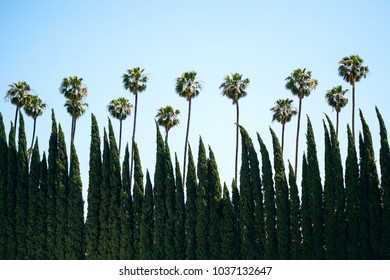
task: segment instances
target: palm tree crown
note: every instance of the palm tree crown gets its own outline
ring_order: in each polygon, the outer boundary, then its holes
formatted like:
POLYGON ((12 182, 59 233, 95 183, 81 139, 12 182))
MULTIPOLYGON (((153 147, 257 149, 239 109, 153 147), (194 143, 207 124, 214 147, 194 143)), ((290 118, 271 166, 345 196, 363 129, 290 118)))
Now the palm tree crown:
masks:
POLYGON ((167 105, 167 106, 159 108, 156 116, 157 120, 157 123, 165 128, 166 136, 165 140, 167 144, 169 130, 180 123, 180 119, 179 121, 178 116, 180 114, 180 110, 174 110, 171 106, 167 105))
MULTIPOLYGON (((30 152, 32 151, 35 136, 36 128, 36 122, 37 118, 43 114, 43 112, 46 108, 46 104, 36 95, 31 95, 33 96, 30 96, 28 104, 24 106, 24 110, 26 114, 32 118, 34 122, 33 129, 33 134, 30 148, 30 152)), ((31 154, 31 153, 29 153, 29 158, 31 154)))
POLYGON ((123 81, 124 87, 126 90, 130 90, 135 95, 146 90, 147 80, 148 82, 148 78, 144 73, 143 74, 144 70, 143 68, 142 70, 138 67, 132 69, 128 69, 126 73, 123 76, 123 81))
POLYGON ((311 71, 306 71, 305 67, 304 69, 297 69, 292 72, 290 76, 285 79, 287 81, 285 87, 286 85, 286 89, 290 90, 292 94, 297 96, 301 99, 305 97, 310 95, 311 91, 316 89, 318 82, 316 79, 312 79, 311 76, 311 71))
POLYGON ((196 75, 198 74, 194 71, 189 71, 191 72, 185 72, 181 77, 177 78, 176 83, 176 88, 175 86, 176 91, 181 97, 185 97, 188 101, 193 98, 199 95, 200 91, 201 89, 202 91, 202 86, 200 82, 196 80, 196 75))
POLYGON ((341 77, 352 86, 357 82, 359 82, 362 78, 366 78, 367 74, 368 74, 369 70, 367 66, 362 66, 363 60, 357 55, 352 55, 348 57, 344 57, 339 63, 340 65, 338 69, 338 72, 341 77))
POLYGON ((219 88, 222 89, 222 94, 230 99, 232 99, 233 104, 236 104, 241 97, 245 97, 247 94, 246 90, 248 86, 250 81, 248 78, 244 79, 242 79, 242 75, 237 73, 234 73, 230 76, 225 76, 224 81, 220 86, 219 88))
POLYGON ((11 102, 11 104, 15 105, 16 106, 15 119, 14 127, 16 128, 17 122, 17 118, 21 108, 29 103, 30 92, 31 90, 30 86, 24 81, 19 81, 18 83, 14 83, 8 86, 11 88, 7 91, 5 98, 11 102))
POLYGON ((348 89, 344 90, 343 90, 341 85, 339 85, 326 92, 326 99, 329 106, 330 106, 337 111, 335 112, 340 112, 341 108, 345 107, 347 105, 348 101, 348 100, 344 95, 349 91, 348 89))

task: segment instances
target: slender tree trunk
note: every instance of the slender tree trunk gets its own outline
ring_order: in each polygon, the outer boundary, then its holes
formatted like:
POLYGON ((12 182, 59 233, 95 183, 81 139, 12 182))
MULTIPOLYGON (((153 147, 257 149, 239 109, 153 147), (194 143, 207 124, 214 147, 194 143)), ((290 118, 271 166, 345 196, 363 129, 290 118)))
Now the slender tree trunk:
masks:
POLYGON ((119 155, 120 157, 121 145, 122 131, 122 120, 120 120, 120 125, 119 140, 119 155))
POLYGON ((169 130, 167 129, 166 128, 165 142, 166 145, 168 145, 168 134, 169 130))
POLYGON ((183 173, 183 186, 185 186, 186 171, 186 167, 187 151, 188 142, 189 130, 190 125, 191 107, 191 99, 189 99, 188 102, 189 102, 188 111, 188 117, 187 126, 185 142, 184 153, 183 173))
POLYGON ((235 160, 235 180, 237 183, 238 171, 238 157, 239 135, 239 108, 238 101, 237 99, 236 106, 236 143, 235 160))
POLYGON ((299 140, 300 122, 301 116, 302 98, 299 98, 299 102, 298 117, 297 129, 296 144, 295 164, 295 174, 299 174, 297 173, 298 161, 298 154, 299 140))
POLYGON ((336 110, 336 136, 338 139, 338 135, 339 121, 339 111, 336 110))
POLYGON ((15 132, 16 130, 17 122, 19 110, 19 107, 16 107, 15 117, 14 126, 15 132))
POLYGON ((34 118, 33 132, 31 144, 29 154, 28 152, 29 156, 29 162, 31 157, 33 147, 34 141, 36 130, 36 118, 34 118))
POLYGON ((130 176, 130 187, 132 184, 133 171, 134 155, 134 148, 135 134, 136 128, 137 110, 138 96, 138 92, 136 92, 135 97, 134 117, 133 131, 132 140, 131 153, 130 176))
POLYGON ((352 87, 352 134, 354 140, 355 138, 355 85, 353 82, 352 87))
POLYGON ((72 115, 71 131, 71 145, 73 144, 74 138, 74 131, 75 119, 72 115))
POLYGON ((284 147, 284 137, 285 127, 285 123, 282 123, 282 141, 281 145, 282 151, 283 153, 284 147))

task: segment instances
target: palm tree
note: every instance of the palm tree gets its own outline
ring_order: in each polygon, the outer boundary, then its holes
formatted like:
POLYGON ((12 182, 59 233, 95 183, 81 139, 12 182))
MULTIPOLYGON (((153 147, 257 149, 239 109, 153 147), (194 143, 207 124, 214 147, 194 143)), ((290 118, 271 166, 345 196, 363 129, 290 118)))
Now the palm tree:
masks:
POLYGON ((122 128, 122 121, 126 119, 131 113, 131 109, 133 106, 129 101, 123 97, 119 97, 119 98, 111 100, 107 107, 108 111, 110 112, 111 116, 119 120, 120 122, 119 143, 119 154, 121 149, 122 128))
POLYGON ((8 86, 11 88, 7 91, 6 96, 6 100, 9 100, 12 104, 16 106, 15 119, 14 123, 14 127, 16 130, 18 115, 20 113, 20 109, 27 104, 28 104, 31 89, 29 85, 24 81, 19 81, 18 83, 14 83, 8 86))
POLYGON ((355 119, 355 83, 360 81, 362 77, 364 79, 369 71, 368 66, 362 66, 363 60, 357 55, 353 55, 343 58, 339 63, 340 65, 338 69, 338 72, 341 77, 352 86, 352 133, 353 139, 355 136, 355 131, 354 127, 355 119))
POLYGON ((348 102, 348 99, 344 96, 348 91, 348 89, 344 90, 343 90, 341 85, 334 87, 326 92, 326 98, 327 102, 332 108, 336 110, 336 134, 338 137, 339 118, 339 114, 342 108, 346 106, 348 102))
POLYGON ((185 140, 184 151, 183 175, 183 186, 184 186, 186 174, 186 165, 187 151, 189 131, 190 124, 191 108, 191 100, 199 95, 202 86, 200 82, 195 79, 197 74, 194 70, 189 72, 186 72, 176 79, 176 84, 175 89, 179 96, 186 98, 188 102, 188 114, 186 134, 185 140))
POLYGON ((272 121, 277 121, 281 123, 282 125, 282 141, 281 146, 283 152, 284 144, 284 140, 285 124, 291 120, 292 116, 295 116, 297 113, 297 109, 294 107, 292 105, 293 100, 289 99, 279 99, 275 102, 275 106, 270 109, 273 113, 273 116, 272 121))
POLYGON ((67 108, 67 112, 72 116, 71 133, 71 145, 74 144, 74 140, 76 128, 76 123, 77 119, 85 113, 85 108, 89 105, 83 101, 84 97, 88 96, 88 92, 86 86, 82 83, 83 79, 76 76, 71 77, 62 79, 61 85, 59 90, 61 94, 63 94, 67 100, 66 101, 64 106, 67 108))
POLYGON ((239 130, 239 106, 238 102, 240 98, 245 97, 247 94, 246 90, 250 81, 249 82, 249 78, 243 79, 241 74, 234 73, 229 76, 225 76, 224 81, 219 88, 222 89, 222 94, 232 100, 232 104, 236 106, 236 141, 235 164, 235 180, 237 183, 238 165, 238 148, 239 142, 238 144, 239 130))
POLYGON ((34 122, 33 129, 33 134, 30 149, 30 151, 32 151, 36 130, 36 122, 37 118, 43 114, 44 109, 46 109, 46 104, 36 95, 32 95, 34 96, 31 96, 28 104, 24 106, 24 110, 26 114, 32 118, 34 122))
POLYGON ((167 105, 166 107, 162 107, 158 109, 158 112, 156 116, 157 120, 157 123, 161 126, 165 128, 165 134, 166 132, 165 139, 165 143, 168 144, 168 134, 170 129, 180 123, 178 116, 181 112, 178 110, 174 110, 171 106, 167 105))
POLYGON ((135 95, 134 118, 132 138, 131 164, 130 169, 130 184, 131 186, 133 172, 134 152, 135 133, 136 129, 137 110, 138 106, 138 93, 145 91, 146 89, 148 78, 144 72, 144 68, 142 70, 138 67, 132 69, 128 69, 126 73, 122 76, 123 80, 124 88, 128 90, 135 95))
POLYGON ((302 107, 302 100, 305 96, 309 96, 312 90, 315 90, 319 82, 315 79, 311 79, 311 71, 306 71, 305 67, 304 69, 297 69, 292 72, 290 76, 285 79, 287 81, 285 86, 294 96, 298 96, 299 100, 298 118, 297 129, 296 144, 295 167, 295 174, 297 174, 298 158, 299 135, 300 127, 300 123, 302 107))

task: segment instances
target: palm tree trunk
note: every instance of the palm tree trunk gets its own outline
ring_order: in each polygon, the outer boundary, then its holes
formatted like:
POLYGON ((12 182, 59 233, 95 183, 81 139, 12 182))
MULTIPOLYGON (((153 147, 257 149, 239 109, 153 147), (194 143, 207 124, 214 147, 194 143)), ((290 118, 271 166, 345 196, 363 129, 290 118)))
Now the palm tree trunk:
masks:
POLYGON ((122 120, 120 120, 120 125, 119 140, 119 156, 120 154, 121 149, 121 145, 122 131, 122 120))
POLYGON ((352 134, 354 140, 355 138, 355 84, 352 84, 352 134))
POLYGON ((187 127, 186 134, 185 142, 184 153, 183 173, 183 186, 185 186, 186 171, 186 167, 187 151, 188 142, 189 130, 190 125, 191 107, 191 99, 189 99, 188 102, 189 102, 188 113, 187 127))
POLYGON ((297 130, 296 143, 296 147, 295 164, 295 174, 297 174, 298 160, 298 155, 299 137, 300 126, 301 112, 302 102, 302 98, 299 98, 299 102, 298 117, 297 130))
POLYGON ((135 97, 134 117, 133 131, 132 140, 131 156, 130 173, 130 177, 129 179, 130 183, 130 187, 132 184, 133 169, 134 157, 134 150, 135 134, 136 128, 137 110, 138 96, 138 92, 136 92, 135 97))
POLYGON ((336 136, 338 139, 338 135, 339 121, 339 111, 336 111, 336 136))
POLYGON ((168 145, 168 134, 169 130, 167 129, 166 128, 165 142, 166 145, 168 145))
POLYGON ((236 143, 235 160, 235 182, 237 182, 238 172, 238 150, 239 142, 238 144, 239 138, 239 108, 238 101, 237 99, 236 106, 236 143))
POLYGON ((285 123, 282 123, 282 141, 281 145, 282 151, 283 153, 284 147, 284 137, 285 127, 285 123))
POLYGON ((30 162, 30 160, 33 148, 34 141, 36 130, 36 118, 34 118, 33 132, 31 144, 30 149, 28 153, 28 162, 30 162))
POLYGON ((15 131, 16 130, 18 115, 19 111, 19 107, 16 107, 15 117, 14 126, 15 131))

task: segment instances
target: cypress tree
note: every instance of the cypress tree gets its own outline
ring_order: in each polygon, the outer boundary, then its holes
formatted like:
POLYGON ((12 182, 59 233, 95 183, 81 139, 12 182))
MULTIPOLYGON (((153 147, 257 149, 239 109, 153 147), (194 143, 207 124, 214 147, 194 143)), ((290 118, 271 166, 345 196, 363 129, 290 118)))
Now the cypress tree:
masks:
POLYGON ((195 230, 196 226, 196 190, 197 188, 195 164, 194 163, 192 152, 190 145, 188 147, 188 163, 186 183, 186 220, 185 224, 186 240, 186 258, 192 260, 196 259, 196 251, 197 243, 195 230))
POLYGON ((307 183, 310 190, 310 211, 312 224, 313 244, 313 255, 314 259, 323 259, 324 238, 323 219, 323 197, 322 186, 317 155, 315 139, 314 138, 314 134, 310 119, 308 117, 307 134, 307 176, 308 180, 307 183))
POLYGON ((291 231, 290 208, 288 188, 284 165, 283 154, 279 141, 274 131, 270 128, 271 133, 273 142, 274 158, 275 181, 277 216, 276 215, 277 225, 278 255, 280 259, 291 259, 291 231))
POLYGON ((176 180, 175 199, 175 218, 174 239, 176 259, 180 260, 185 259, 185 212, 184 191, 182 183, 182 177, 179 164, 176 153, 175 154, 175 176, 176 180))
POLYGON ((302 259, 307 260, 314 259, 313 250, 313 234, 312 221, 310 199, 311 201, 311 191, 308 184, 308 165, 305 153, 302 161, 302 179, 301 183, 302 197, 301 214, 302 236, 302 259))
POLYGON ((56 225, 57 227, 56 218, 56 198, 57 182, 56 178, 57 170, 58 146, 57 147, 58 137, 58 133, 56 120, 54 110, 52 110, 52 126, 51 133, 49 141, 48 162, 47 187, 47 258, 51 260, 56 259, 56 225))
POLYGON ((361 176, 367 178, 362 181, 367 184, 365 188, 367 191, 368 208, 369 236, 369 258, 376 259, 382 258, 381 247, 381 237, 382 215, 381 199, 379 185, 379 179, 378 175, 370 130, 360 109, 360 114, 363 130, 364 144, 362 148, 364 149, 365 161, 366 161, 361 170, 361 176))
MULTIPOLYGON (((139 256, 140 222, 141 222, 142 208, 144 192, 143 179, 143 174, 137 143, 133 142, 134 164, 134 175, 133 198, 133 203, 132 207, 133 217, 133 227, 134 225, 133 231, 134 241, 133 239, 134 249, 133 258, 138 260, 139 256)), ((128 193, 130 196, 130 188, 128 193)), ((128 206, 131 207, 131 204, 128 206)))
POLYGON ((230 199, 230 195, 226 184, 224 184, 223 192, 222 205, 221 226, 220 237, 221 235, 220 257, 219 259, 233 260, 237 257, 234 253, 233 249, 235 245, 236 235, 234 224, 234 216, 233 207, 232 203, 230 199))
POLYGON ((40 221, 42 218, 40 215, 39 206, 41 202, 39 198, 40 198, 40 192, 39 188, 40 180, 40 155, 39 150, 38 141, 36 141, 33 149, 31 159, 29 179, 28 192, 28 211, 27 216, 26 241, 26 259, 38 259, 39 247, 39 240, 42 228, 40 226, 40 221))
POLYGON ((111 245, 110 258, 114 260, 119 259, 120 247, 120 232, 121 228, 120 223, 119 209, 120 203, 121 177, 121 170, 119 153, 115 138, 113 127, 110 119, 108 119, 109 136, 110 154, 110 185, 111 191, 109 211, 110 240, 111 245))
POLYGON ((0 259, 5 260, 7 257, 7 211, 6 207, 7 189, 7 174, 8 146, 6 136, 5 128, 2 115, 0 111, 0 172, 0 211, 1 215, 0 216, 0 259))
POLYGON ((101 201, 102 173, 102 165, 99 130, 98 124, 95 115, 91 114, 91 138, 89 158, 89 178, 88 185, 89 183, 87 202, 88 200, 88 206, 86 224, 85 228, 86 234, 86 255, 87 259, 95 260, 100 258, 98 250, 99 246, 99 234, 100 230, 99 213, 101 201))
POLYGON ((17 164, 17 172, 18 180, 17 178, 16 199, 16 208, 15 213, 16 221, 15 219, 16 224, 15 231, 16 229, 17 249, 17 259, 24 259, 26 256, 26 241, 27 223, 28 201, 28 161, 27 144, 24 123, 24 119, 22 114, 20 114, 19 123, 18 141, 17 164))
MULTIPOLYGON (((222 213, 221 204, 221 199, 222 191, 218 169, 214 154, 211 148, 209 146, 208 172, 208 186, 209 194, 208 192, 209 215, 209 258, 212 259, 222 259, 221 250, 221 224, 220 226, 222 213)), ((230 196, 229 199, 230 202, 230 196)))
POLYGON ((334 180, 334 194, 335 201, 334 205, 335 227, 335 259, 347 259, 346 236, 346 229, 345 206, 345 194, 342 165, 339 144, 336 132, 332 123, 328 116, 326 116, 330 130, 331 149, 332 159, 332 164, 334 180))
POLYGON ((154 217, 154 259, 165 259, 165 246, 164 242, 165 234, 165 224, 167 217, 165 201, 165 179, 166 173, 165 166, 166 154, 164 142, 158 127, 157 122, 156 124, 157 137, 156 140, 157 144, 156 159, 154 179, 154 202, 155 206, 154 217))
POLYGON ((15 260, 17 256, 16 232, 15 231, 16 218, 15 214, 16 204, 16 195, 15 191, 17 187, 17 170, 18 166, 17 161, 17 154, 15 134, 15 128, 11 123, 11 127, 8 139, 8 163, 7 174, 8 172, 7 181, 7 185, 6 208, 6 213, 7 221, 6 219, 7 231, 7 259, 15 260))
POLYGON ((82 260, 85 256, 84 243, 85 245, 84 239, 85 235, 84 230, 84 203, 82 195, 82 183, 80 175, 80 171, 78 158, 75 147, 71 143, 71 157, 69 176, 68 210, 67 226, 66 245, 66 259, 82 260))
POLYGON ((382 241, 381 245, 383 252, 383 257, 386 259, 390 259, 390 175, 390 151, 388 137, 386 127, 383 119, 380 113, 378 108, 376 106, 376 112, 380 127, 380 136, 381 140, 380 155, 381 181, 382 196, 383 204, 383 208, 382 235, 382 241))
POLYGON ((174 238, 175 218, 176 218, 175 213, 175 180, 173 170, 173 166, 171 160, 170 151, 167 143, 165 146, 165 180, 164 185, 165 183, 164 191, 165 189, 165 203, 166 211, 165 230, 164 239, 165 255, 165 259, 169 259, 171 260, 176 259, 176 255, 174 242, 174 238))
POLYGON ((208 195, 206 191, 208 184, 207 172, 208 172, 206 152, 201 137, 199 141, 198 158, 197 173, 199 182, 196 189, 196 224, 195 228, 196 232, 196 239, 197 243, 196 250, 196 258, 199 260, 205 259, 209 259, 209 255, 208 248, 209 250, 208 237, 209 232, 208 230, 210 225, 209 222, 208 195))
MULTIPOLYGON (((131 194, 130 179, 130 168, 129 164, 130 156, 128 144, 126 146, 123 164, 122 167, 122 186, 120 194, 120 206, 119 213, 121 221, 120 250, 119 254, 120 259, 124 260, 133 259, 133 258, 138 259, 139 244, 139 240, 136 242, 134 242, 134 230, 135 226, 133 212, 133 203, 131 194), (136 250, 137 252, 137 257, 134 256, 136 250)), ((136 166, 140 164, 139 159, 138 150, 136 145, 134 142, 135 152, 135 177, 137 177, 136 172, 138 167, 136 166)), ((134 182, 135 186, 137 183, 137 179, 134 182)))
POLYGON ((68 161, 66 149, 65 138, 60 124, 59 123, 58 134, 58 154, 56 170, 56 237, 56 258, 62 260, 66 258, 66 241, 68 222, 68 199, 69 189, 68 166, 68 161))
POLYGON ((241 255, 240 250, 241 246, 240 229, 240 196, 238 188, 235 180, 233 178, 232 183, 232 195, 233 215, 233 222, 235 233, 234 239, 235 237, 234 245, 231 249, 234 255, 234 259, 241 259, 241 255))
POLYGON ((47 254, 47 228, 48 230, 47 224, 48 212, 47 208, 48 192, 48 170, 47 165, 46 154, 47 153, 43 152, 42 159, 40 165, 40 178, 39 195, 38 212, 39 218, 37 227, 39 228, 39 235, 38 246, 36 254, 38 259, 43 260, 48 259, 47 254))
POLYGON ((109 212, 110 208, 111 195, 110 172, 110 150, 108 138, 107 134, 104 128, 103 145, 103 150, 102 173, 101 200, 99 211, 99 218, 100 228, 98 248, 99 254, 99 259, 110 259, 111 245, 110 220, 109 222, 110 216, 109 212))
POLYGON ((345 212, 347 224, 347 250, 349 259, 358 259, 359 257, 359 198, 359 169, 357 156, 354 139, 350 129, 349 125, 347 126, 348 140, 348 150, 345 167, 345 176, 346 198, 346 210, 345 212))
POLYGON ((146 260, 153 259, 153 219, 154 212, 153 193, 152 184, 150 178, 149 172, 147 170, 146 177, 145 194, 142 207, 142 211, 140 227, 139 255, 139 259, 146 260))
POLYGON ((301 245, 302 241, 301 228, 301 215, 300 200, 296 180, 296 176, 292 166, 289 161, 289 184, 290 190, 289 194, 290 204, 291 238, 291 259, 296 260, 301 259, 302 255, 301 245))
POLYGON ((246 131, 241 127, 242 151, 241 155, 240 184, 240 222, 241 244, 241 257, 244 259, 255 259, 257 253, 255 241, 256 241, 254 223, 255 225, 254 208, 254 200, 251 177, 250 170, 250 166, 249 147, 252 143, 246 131))
POLYGON ((278 249, 276 227, 276 217, 275 198, 275 194, 273 178, 272 169, 268 151, 262 139, 259 134, 257 134, 260 147, 261 156, 262 160, 262 180, 264 188, 264 218, 265 222, 264 224, 265 236, 264 255, 264 259, 278 259, 278 249))

